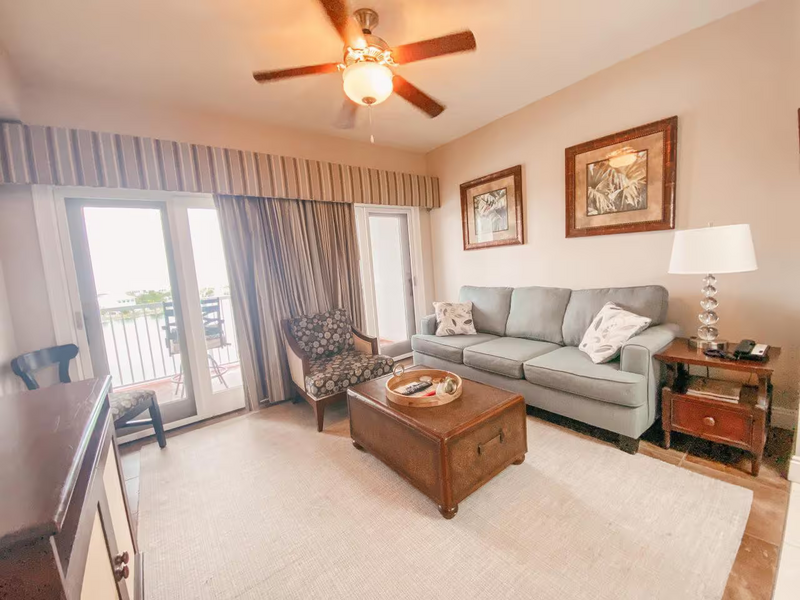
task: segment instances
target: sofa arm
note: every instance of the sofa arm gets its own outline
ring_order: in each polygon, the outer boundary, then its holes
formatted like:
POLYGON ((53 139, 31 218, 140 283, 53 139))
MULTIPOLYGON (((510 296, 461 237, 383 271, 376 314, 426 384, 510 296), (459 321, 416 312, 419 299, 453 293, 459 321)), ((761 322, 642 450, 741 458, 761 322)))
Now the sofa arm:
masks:
POLYGON ((674 324, 662 324, 648 329, 627 341, 622 347, 620 369, 627 372, 636 373, 645 377, 647 386, 647 406, 649 422, 655 421, 658 417, 658 403, 662 386, 664 381, 664 366, 653 356, 670 344, 679 333, 679 327, 674 324))
POLYGON ((428 315, 422 318, 420 322, 420 334, 435 335, 437 326, 436 317, 435 313, 432 315, 428 315))
POLYGON ((620 370, 627 372, 636 373, 648 377, 652 372, 652 364, 653 356, 670 344, 680 332, 679 326, 675 324, 663 324, 649 328, 625 342, 622 347, 621 352, 620 370))
POLYGON ((309 363, 308 359, 303 352, 292 335, 287 320, 282 323, 283 330, 284 346, 291 377, 296 386, 301 390, 305 391, 305 377, 309 370, 309 363))
POLYGON ((357 351, 372 355, 378 355, 378 343, 376 338, 367 335, 352 326, 352 330, 354 346, 357 351))

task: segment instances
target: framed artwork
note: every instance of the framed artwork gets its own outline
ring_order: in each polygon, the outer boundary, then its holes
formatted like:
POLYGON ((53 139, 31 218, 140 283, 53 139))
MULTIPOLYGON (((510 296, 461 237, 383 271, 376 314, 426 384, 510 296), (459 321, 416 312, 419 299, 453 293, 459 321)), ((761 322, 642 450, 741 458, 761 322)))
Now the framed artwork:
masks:
POLYGON ((677 143, 677 116, 624 131, 566 149, 566 238, 674 229, 677 143))
POLYGON ((524 244, 524 231, 522 189, 522 167, 519 165, 460 185, 463 239, 464 250, 470 250, 491 247, 520 244, 524 244))

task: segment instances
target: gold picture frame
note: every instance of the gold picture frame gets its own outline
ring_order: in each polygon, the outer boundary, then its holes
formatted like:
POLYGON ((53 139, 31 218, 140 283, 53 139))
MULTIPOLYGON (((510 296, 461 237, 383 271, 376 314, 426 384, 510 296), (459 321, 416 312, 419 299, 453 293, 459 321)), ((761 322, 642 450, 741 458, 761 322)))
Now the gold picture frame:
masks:
POLYGON ((460 185, 463 241, 464 251, 491 247, 524 244, 524 227, 522 183, 522 166, 518 165, 465 183, 460 185))

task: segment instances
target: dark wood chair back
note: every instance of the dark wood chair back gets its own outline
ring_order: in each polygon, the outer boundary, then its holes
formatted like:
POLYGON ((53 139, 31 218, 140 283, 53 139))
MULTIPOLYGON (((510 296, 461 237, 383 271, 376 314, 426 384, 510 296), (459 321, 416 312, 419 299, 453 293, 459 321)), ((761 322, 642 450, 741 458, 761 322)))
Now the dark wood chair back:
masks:
POLYGON ((77 356, 79 350, 75 343, 48 348, 20 355, 11 361, 12 371, 23 380, 29 390, 36 390, 40 387, 34 376, 35 371, 58 363, 59 377, 60 383, 70 383, 69 366, 70 361, 77 356))

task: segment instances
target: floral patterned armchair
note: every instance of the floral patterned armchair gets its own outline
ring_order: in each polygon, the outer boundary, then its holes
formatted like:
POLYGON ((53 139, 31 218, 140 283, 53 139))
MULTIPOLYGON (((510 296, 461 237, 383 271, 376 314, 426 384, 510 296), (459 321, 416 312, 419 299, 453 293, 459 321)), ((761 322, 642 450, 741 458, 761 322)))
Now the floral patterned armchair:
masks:
POLYGON ((335 309, 328 312, 294 318, 283 321, 284 342, 292 380, 299 395, 311 405, 315 413, 318 431, 322 431, 325 407, 329 404, 346 398, 347 390, 350 386, 391 373, 393 365, 393 358, 378 354, 377 340, 362 333, 354 327, 345 309, 335 309))

